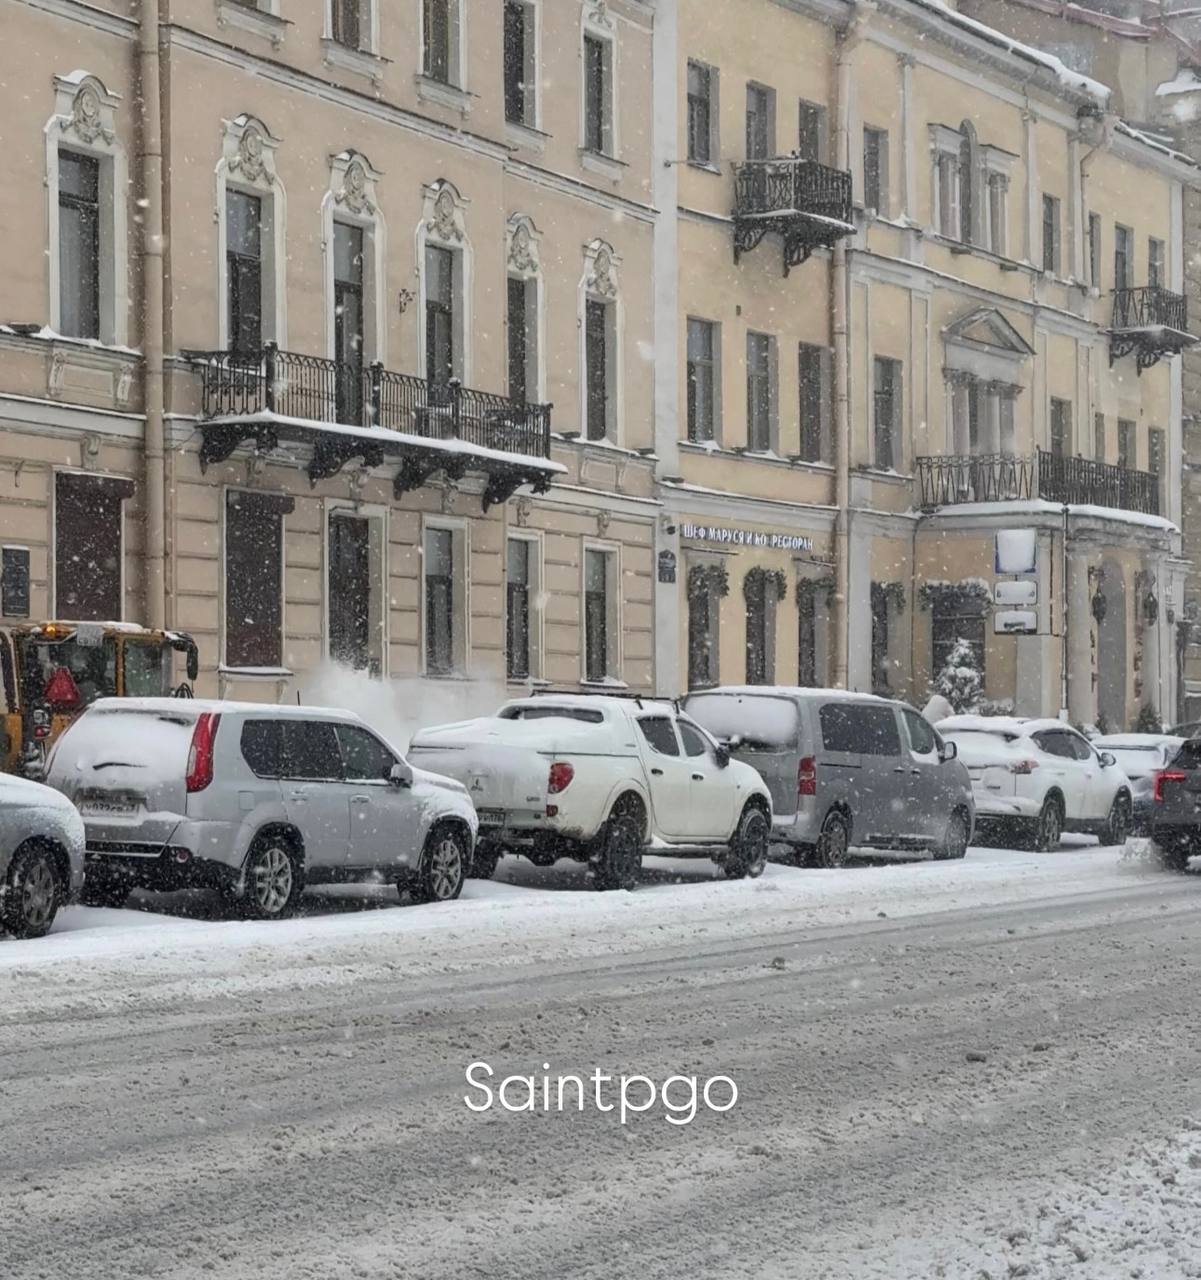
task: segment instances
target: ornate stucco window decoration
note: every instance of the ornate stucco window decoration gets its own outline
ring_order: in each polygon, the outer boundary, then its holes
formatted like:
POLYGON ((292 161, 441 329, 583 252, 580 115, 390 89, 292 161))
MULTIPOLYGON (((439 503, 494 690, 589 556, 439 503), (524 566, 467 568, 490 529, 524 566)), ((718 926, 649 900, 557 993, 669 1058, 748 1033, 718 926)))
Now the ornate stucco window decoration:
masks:
POLYGON ((744 579, 744 594, 748 599, 761 590, 770 597, 774 592, 774 598, 781 602, 787 597, 787 578, 783 570, 755 567, 748 571, 744 579))
POLYGON ((545 393, 545 363, 543 357, 546 348, 544 284, 541 259, 542 236, 532 217, 516 212, 509 218, 507 228, 506 271, 510 296, 508 300, 509 332, 509 359, 511 370, 515 362, 520 365, 525 394, 542 400, 545 393), (514 324, 522 325, 519 334, 511 331, 514 324), (520 341, 520 351, 513 346, 520 341))
POLYGON ((932 206, 936 233, 952 242, 952 252, 966 253, 981 248, 1003 258, 1007 256, 1008 226, 1008 192, 1011 169, 1018 157, 1002 148, 980 141, 972 121, 965 120, 957 128, 938 123, 929 125, 928 139, 931 158, 932 206))
POLYGON ((787 277, 793 267, 803 264, 817 248, 830 248, 840 239, 855 232, 851 174, 795 154, 735 164, 734 259, 737 264, 743 254, 755 249, 770 232, 780 234, 783 247, 783 273, 787 277))
MULTIPOLYGON (((292 351, 269 339, 257 351, 185 352, 197 367, 202 382, 201 467, 227 460, 239 448, 251 446, 261 455, 285 443, 312 446, 307 468, 311 482, 332 478, 353 461, 367 468, 395 466, 393 488, 396 499, 440 476, 448 486, 470 474, 483 475, 482 509, 505 502, 523 485, 543 493, 565 468, 550 458, 550 405, 468 387, 458 372, 470 368, 471 245, 466 233, 466 202, 451 184, 440 179, 424 189, 424 216, 416 232, 420 287, 420 374, 395 372, 384 365, 387 307, 385 228, 376 191, 380 176, 363 154, 350 150, 331 156, 329 187, 322 202, 328 320, 326 356, 292 351), (336 223, 347 223, 363 232, 364 355, 371 359, 351 359, 336 349, 332 258, 336 223), (426 352, 426 248, 441 250, 454 257, 452 311, 455 377, 429 377, 426 352)), ((247 120, 226 166, 230 182, 277 185, 270 152, 257 122, 247 120)))
POLYGON ((244 0, 216 0, 217 20, 218 29, 233 27, 266 38, 276 50, 281 46, 288 28, 293 23, 280 15, 280 0, 252 0, 251 4, 244 0))
POLYGON ((722 564, 695 564, 688 570, 687 591, 690 599, 702 598, 711 595, 716 595, 721 598, 726 598, 729 593, 729 578, 726 566, 722 564))

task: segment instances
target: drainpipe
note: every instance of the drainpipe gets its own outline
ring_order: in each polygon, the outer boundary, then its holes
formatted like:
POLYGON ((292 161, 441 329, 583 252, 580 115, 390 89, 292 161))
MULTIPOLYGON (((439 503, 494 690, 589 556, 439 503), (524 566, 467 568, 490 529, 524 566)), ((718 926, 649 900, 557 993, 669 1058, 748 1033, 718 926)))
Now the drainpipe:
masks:
MULTIPOLYGON (((834 642, 833 687, 846 688, 849 680, 850 506, 850 465, 851 443, 849 389, 849 299, 847 239, 839 238, 832 251, 831 301, 834 383, 833 443, 835 483, 834 572, 833 614, 834 642)), ((851 56, 856 29, 864 17, 864 6, 856 5, 850 24, 836 36, 835 166, 842 171, 850 171, 850 119, 852 84, 851 56)))
POLYGON ((141 135, 140 185, 142 202, 141 299, 144 383, 145 537, 145 615, 147 625, 157 629, 166 625, 165 545, 166 541, 164 415, 164 244, 162 198, 162 131, 158 0, 140 0, 139 73, 139 115, 141 135))

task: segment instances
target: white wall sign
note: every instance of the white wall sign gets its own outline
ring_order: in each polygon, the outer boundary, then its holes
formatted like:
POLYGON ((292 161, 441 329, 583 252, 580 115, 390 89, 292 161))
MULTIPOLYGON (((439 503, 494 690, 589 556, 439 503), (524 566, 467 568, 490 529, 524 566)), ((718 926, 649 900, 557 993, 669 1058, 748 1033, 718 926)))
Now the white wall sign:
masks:
POLYGON ((682 538, 713 543, 794 551, 811 551, 813 547, 812 537, 805 535, 781 534, 769 534, 756 531, 729 527, 701 525, 682 521, 680 528, 682 538))
POLYGON ((1015 607, 1036 605, 1038 598, 1038 584, 1036 579, 996 581, 994 599, 997 606, 1015 607))
POLYGON ((994 630, 996 634, 1037 634, 1038 615, 1035 610, 1006 610, 994 612, 994 630))
POLYGON ((1014 575, 1035 573, 1037 569, 1037 537, 1035 529, 1013 529, 1009 530, 998 530, 995 536, 995 567, 998 574, 1014 575))

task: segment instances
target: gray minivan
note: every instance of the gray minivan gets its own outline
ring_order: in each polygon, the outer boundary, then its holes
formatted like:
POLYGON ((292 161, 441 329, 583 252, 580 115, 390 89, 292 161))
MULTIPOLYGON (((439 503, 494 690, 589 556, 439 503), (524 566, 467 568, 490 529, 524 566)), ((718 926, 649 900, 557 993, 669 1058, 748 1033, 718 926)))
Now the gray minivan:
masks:
POLYGON ((971 780, 952 743, 945 743, 920 713, 908 705, 870 695, 808 688, 747 686, 715 688, 692 693, 683 701, 686 712, 736 755, 756 768, 770 789, 774 814, 773 840, 791 845, 804 865, 837 866, 844 863, 852 846, 874 849, 930 851, 936 859, 962 858, 973 835, 975 814, 971 780))

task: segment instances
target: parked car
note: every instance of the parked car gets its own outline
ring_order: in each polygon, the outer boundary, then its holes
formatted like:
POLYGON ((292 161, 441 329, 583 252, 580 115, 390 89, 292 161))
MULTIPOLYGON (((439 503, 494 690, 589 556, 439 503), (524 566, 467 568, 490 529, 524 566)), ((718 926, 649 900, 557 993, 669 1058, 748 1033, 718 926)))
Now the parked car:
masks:
POLYGON ((1114 756, 1118 765, 1129 780, 1132 799, 1132 813, 1131 832, 1138 835, 1149 835, 1152 816, 1155 808, 1154 787, 1156 774, 1165 768, 1178 752, 1183 742, 1183 738, 1165 734, 1128 733, 1103 735, 1089 740, 1096 751, 1104 751, 1114 756))
POLYGON ((157 890, 214 887, 253 918, 279 918, 292 911, 305 885, 383 877, 426 902, 457 898, 472 855, 477 823, 469 798, 460 784, 413 769, 394 748, 351 713, 325 709, 163 698, 99 700, 65 731, 48 761, 47 780, 78 806, 86 829, 85 901, 120 906, 135 885, 157 890))
POLYGON ((975 793, 977 819, 982 831, 1015 836, 1042 852, 1057 848, 1064 830, 1097 834, 1104 844, 1124 844, 1132 819, 1132 786, 1111 752, 1096 750, 1082 735, 1060 720, 960 715, 940 721, 936 727, 949 742, 957 743, 960 759, 966 764, 975 793))
POLYGON ((754 769, 736 761, 706 731, 666 701, 602 696, 539 696, 506 703, 495 716, 421 730, 411 740, 410 759, 462 781, 474 801, 481 825, 476 874, 491 875, 502 853, 522 853, 538 865, 552 865, 560 856, 586 862, 597 889, 633 888, 645 849, 651 847, 669 856, 706 857, 720 863, 729 877, 759 876, 766 866, 771 820, 770 792, 754 769))
POLYGON ((1201 854, 1201 738, 1192 738, 1184 741, 1167 766, 1156 774, 1153 783, 1153 812, 1151 820, 1151 835, 1165 865, 1175 870, 1184 871, 1191 857, 1201 854))
POLYGON ((84 826, 73 805, 56 791, 37 782, 0 773, 0 931, 16 938, 39 938, 50 931, 59 908, 79 894, 84 874, 84 826))
POLYGON ((971 784, 955 753, 913 707, 870 695, 807 688, 721 687, 690 694, 684 701, 686 712, 764 778, 773 799, 773 841, 789 844, 805 865, 838 866, 847 861, 852 845, 874 849, 930 851, 936 859, 963 858, 975 826, 971 784))
POLYGON ((1201 721, 1194 721, 1190 722, 1183 722, 1169 728, 1166 732, 1167 736, 1178 737, 1182 739, 1187 739, 1201 734, 1201 721))

